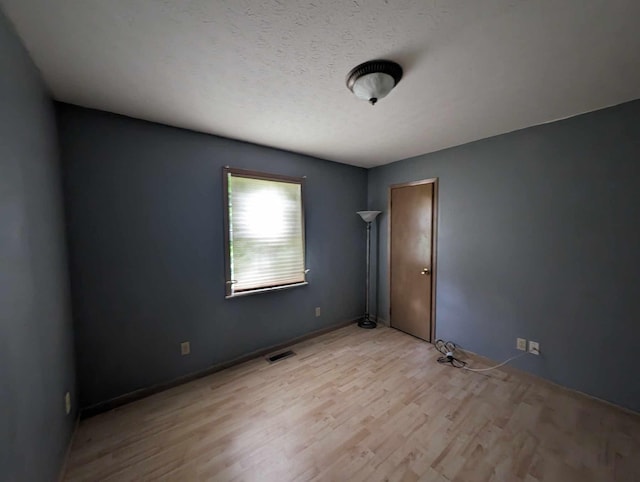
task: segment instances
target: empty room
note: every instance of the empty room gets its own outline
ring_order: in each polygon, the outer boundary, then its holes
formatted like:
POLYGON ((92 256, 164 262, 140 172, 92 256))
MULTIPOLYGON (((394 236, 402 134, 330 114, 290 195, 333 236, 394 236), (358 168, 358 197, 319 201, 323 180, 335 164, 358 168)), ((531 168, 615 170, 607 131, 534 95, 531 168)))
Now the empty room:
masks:
POLYGON ((633 0, 299 0, 0 0, 0 481, 5 482, 233 481, 640 482, 640 377, 637 373, 640 318, 640 2, 633 0))

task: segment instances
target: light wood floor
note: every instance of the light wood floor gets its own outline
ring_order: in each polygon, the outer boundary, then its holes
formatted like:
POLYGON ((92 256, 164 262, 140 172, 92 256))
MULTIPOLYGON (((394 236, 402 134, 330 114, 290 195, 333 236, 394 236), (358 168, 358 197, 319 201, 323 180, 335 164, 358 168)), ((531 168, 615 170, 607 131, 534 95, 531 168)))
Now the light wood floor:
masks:
POLYGON ((275 481, 305 480, 340 481, 537 481, 640 481, 640 417, 523 374, 495 371, 477 374, 436 364, 437 352, 431 345, 390 328, 363 330, 350 326, 294 346, 297 356, 270 365, 260 358, 81 422, 69 458, 66 481, 174 480, 179 481, 214 480, 275 481))

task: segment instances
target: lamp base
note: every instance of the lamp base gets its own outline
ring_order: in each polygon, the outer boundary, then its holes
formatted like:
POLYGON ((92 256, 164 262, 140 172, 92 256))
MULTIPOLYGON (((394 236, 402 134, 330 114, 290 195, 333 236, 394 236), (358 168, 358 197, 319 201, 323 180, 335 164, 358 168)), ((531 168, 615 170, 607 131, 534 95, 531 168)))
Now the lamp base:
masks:
POLYGON ((358 326, 362 328, 369 329, 373 329, 377 327, 377 323, 367 318, 361 319, 363 320, 358 321, 358 326))

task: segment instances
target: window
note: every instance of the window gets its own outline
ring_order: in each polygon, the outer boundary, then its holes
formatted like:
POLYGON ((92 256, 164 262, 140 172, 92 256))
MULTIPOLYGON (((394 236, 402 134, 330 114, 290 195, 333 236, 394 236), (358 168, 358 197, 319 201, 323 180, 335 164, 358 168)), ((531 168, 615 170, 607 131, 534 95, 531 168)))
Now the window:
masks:
POLYGON ((306 284, 304 228, 302 193, 304 179, 224 168, 226 256, 226 298, 306 284))

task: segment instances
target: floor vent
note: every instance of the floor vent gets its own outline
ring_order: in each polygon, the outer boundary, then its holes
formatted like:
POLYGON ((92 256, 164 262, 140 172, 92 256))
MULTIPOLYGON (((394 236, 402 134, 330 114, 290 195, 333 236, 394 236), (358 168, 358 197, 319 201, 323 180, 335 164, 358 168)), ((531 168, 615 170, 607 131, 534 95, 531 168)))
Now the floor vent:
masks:
POLYGON ((287 350, 287 351, 282 352, 266 357, 266 360, 270 362, 270 363, 274 363, 283 359, 296 355, 296 353, 291 350, 287 350))

